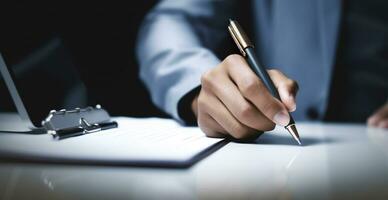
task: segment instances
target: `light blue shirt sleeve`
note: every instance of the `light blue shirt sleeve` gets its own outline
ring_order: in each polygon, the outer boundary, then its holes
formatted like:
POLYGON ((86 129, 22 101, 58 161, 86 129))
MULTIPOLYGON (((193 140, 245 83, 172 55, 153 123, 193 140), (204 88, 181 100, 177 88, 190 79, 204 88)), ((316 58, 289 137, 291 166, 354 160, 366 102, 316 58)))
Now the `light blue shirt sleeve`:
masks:
POLYGON ((184 95, 200 85, 201 74, 217 65, 221 62, 212 51, 227 37, 227 24, 231 5, 225 1, 193 0, 165 0, 157 4, 146 17, 140 29, 138 40, 136 47, 137 56, 140 66, 140 77, 150 92, 153 102, 160 108, 179 121, 181 120, 177 110, 179 101, 184 95))

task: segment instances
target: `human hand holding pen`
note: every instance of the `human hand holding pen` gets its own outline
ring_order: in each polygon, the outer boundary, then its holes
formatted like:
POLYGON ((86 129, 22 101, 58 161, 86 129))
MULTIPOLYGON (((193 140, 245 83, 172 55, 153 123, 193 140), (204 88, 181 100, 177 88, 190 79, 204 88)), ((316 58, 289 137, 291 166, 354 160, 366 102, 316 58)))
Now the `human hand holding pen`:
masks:
POLYGON ((198 124, 202 131, 209 137, 222 137, 229 135, 237 139, 251 138, 257 135, 259 131, 268 131, 273 130, 276 124, 286 126, 290 120, 289 112, 296 110, 296 103, 295 99, 298 88, 297 84, 294 80, 290 79, 278 70, 267 70, 278 91, 282 102, 273 97, 263 83, 250 68, 244 58, 239 55, 230 55, 216 67, 203 74, 201 81, 201 89, 199 95, 193 100, 192 109, 197 118, 198 124))

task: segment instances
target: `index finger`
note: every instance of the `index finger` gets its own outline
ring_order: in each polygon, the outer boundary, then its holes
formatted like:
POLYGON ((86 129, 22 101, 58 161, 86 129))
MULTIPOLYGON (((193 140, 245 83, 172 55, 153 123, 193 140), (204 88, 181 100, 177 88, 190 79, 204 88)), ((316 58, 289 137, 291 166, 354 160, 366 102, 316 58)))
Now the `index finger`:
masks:
POLYGON ((289 123, 290 117, 285 106, 285 105, 271 95, 271 94, 259 78, 249 67, 245 59, 241 56, 236 55, 226 60, 228 63, 228 73, 231 78, 235 83, 245 98, 246 98, 251 102, 269 119, 273 121, 278 124, 285 126, 289 123))

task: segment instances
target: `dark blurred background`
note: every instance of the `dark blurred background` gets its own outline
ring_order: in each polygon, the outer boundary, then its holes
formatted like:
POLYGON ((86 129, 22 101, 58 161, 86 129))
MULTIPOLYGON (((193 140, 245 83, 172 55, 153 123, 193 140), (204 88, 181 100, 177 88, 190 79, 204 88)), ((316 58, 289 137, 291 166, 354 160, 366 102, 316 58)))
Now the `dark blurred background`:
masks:
MULTIPOLYGON (((5 57, 6 64, 18 64, 22 61, 29 61, 21 67, 23 72, 28 75, 22 81, 23 87, 28 89, 29 96, 37 96, 35 101, 58 101, 57 105, 65 107, 69 105, 91 105, 100 104, 104 107, 113 115, 121 115, 139 117, 155 116, 164 117, 163 113, 152 104, 148 93, 138 77, 138 65, 135 58, 135 42, 138 29, 146 12, 150 10, 156 1, 146 0, 148 1, 134 1, 129 7, 127 4, 101 3, 86 4, 86 5, 56 2, 50 5, 39 5, 28 3, 0 6, 0 51, 5 57), (42 80, 40 85, 51 82, 46 77, 52 73, 63 76, 53 84, 45 84, 44 88, 36 88, 39 84, 32 83, 29 77, 33 76, 33 80, 42 80), (50 99, 39 99, 39 92, 50 93, 50 99), (64 99, 57 93, 66 94, 64 99)), ((13 106, 3 82, 0 80, 0 111, 14 111, 13 106)), ((35 106, 43 106, 37 102, 35 106)))

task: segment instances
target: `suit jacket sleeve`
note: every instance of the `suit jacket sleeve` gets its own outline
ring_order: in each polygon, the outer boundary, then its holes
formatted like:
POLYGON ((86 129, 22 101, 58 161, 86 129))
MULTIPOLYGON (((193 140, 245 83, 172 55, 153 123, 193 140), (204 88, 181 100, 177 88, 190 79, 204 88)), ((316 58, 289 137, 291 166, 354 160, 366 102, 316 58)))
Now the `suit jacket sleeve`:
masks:
POLYGON ((224 40, 227 35, 227 24, 231 6, 229 1, 207 0, 165 0, 157 4, 146 17, 140 29, 136 50, 138 59, 140 66, 140 76, 150 92, 153 102, 159 107, 176 119, 183 121, 178 112, 178 103, 188 93, 199 86, 201 75, 206 71, 216 66, 220 61, 214 53, 214 49, 224 40))

